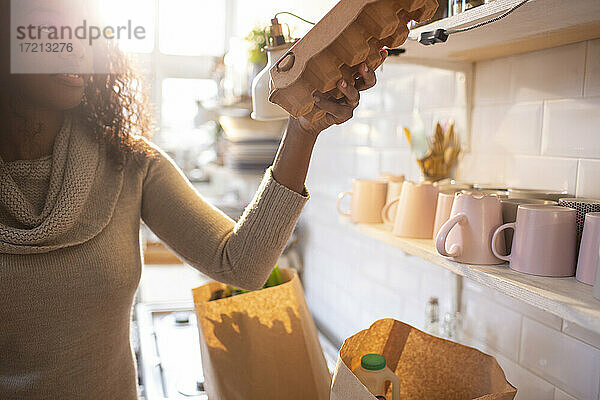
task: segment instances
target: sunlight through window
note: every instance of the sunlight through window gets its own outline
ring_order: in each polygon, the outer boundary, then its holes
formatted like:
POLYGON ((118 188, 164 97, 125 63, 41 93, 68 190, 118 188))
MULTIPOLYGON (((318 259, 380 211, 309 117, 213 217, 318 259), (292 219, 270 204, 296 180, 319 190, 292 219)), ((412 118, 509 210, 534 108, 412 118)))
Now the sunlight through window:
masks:
POLYGON ((222 0, 159 0, 159 11, 160 24, 159 33, 159 47, 161 52, 166 54, 196 56, 219 56, 223 54, 225 49, 225 40, 226 2, 222 0))
POLYGON ((155 8, 155 2, 147 0, 103 0, 97 2, 100 16, 106 26, 110 26, 116 29, 120 26, 127 26, 129 21, 131 21, 132 26, 140 26, 144 28, 145 32, 145 39, 134 39, 122 38, 119 42, 119 47, 123 50, 128 52, 149 53, 154 50, 155 8))

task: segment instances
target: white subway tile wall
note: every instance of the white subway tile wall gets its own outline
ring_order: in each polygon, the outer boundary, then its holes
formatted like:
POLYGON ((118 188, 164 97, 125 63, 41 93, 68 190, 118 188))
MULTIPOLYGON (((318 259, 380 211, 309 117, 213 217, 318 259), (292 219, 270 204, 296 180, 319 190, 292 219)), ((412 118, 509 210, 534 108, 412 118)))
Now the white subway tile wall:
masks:
POLYGON ((505 175, 505 183, 511 187, 520 188, 566 190, 571 194, 575 193, 577 176, 578 160, 571 158, 559 158, 536 156, 513 155, 507 161, 505 175))
POLYGON ((575 398, 571 396, 557 388, 555 389, 554 400, 575 400, 575 398))
POLYGON ((590 331, 574 323, 565 320, 563 322, 562 331, 572 337, 576 338, 597 348, 600 348, 600 334, 590 331))
POLYGON ((535 155, 540 154, 542 139, 542 118, 543 106, 542 102, 509 105, 481 107, 475 109, 473 115, 473 130, 472 138, 473 148, 486 153, 496 153, 505 154, 514 153, 535 155), (524 132, 529 132, 525 136, 524 132))
POLYGON ((600 126, 600 97, 592 97, 588 98, 560 100, 546 102, 544 110, 543 137, 543 147, 542 151, 543 155, 589 158, 597 156, 600 152, 599 130, 600 126))
POLYGON ((600 198, 600 160, 587 160, 581 159, 579 161, 577 185, 577 190, 576 195, 579 197, 596 198, 600 198))
POLYGON ((521 331, 522 315, 517 311, 512 310, 495 301, 486 289, 475 285, 465 286, 462 297, 463 329, 465 335, 478 341, 484 343, 489 347, 506 356, 514 361, 517 361, 519 352, 521 331))
POLYGON ((555 391, 555 387, 550 383, 512 361, 497 353, 486 351, 495 357, 505 373, 506 377, 514 386, 518 388, 517 400, 530 399, 547 399, 549 400, 553 398, 555 391))
POLYGON ((585 96, 600 96, 600 39, 596 39, 588 42, 588 47, 586 65, 586 71, 584 93, 585 96))
POLYGON ((578 398, 593 400, 597 399, 599 394, 600 364, 600 350, 543 325, 524 317, 523 322, 522 340, 520 354, 520 364, 551 382, 556 386, 578 398))
POLYGON ((509 57, 508 60, 511 64, 510 87, 510 102, 519 102, 579 97, 583 95, 583 90, 587 42, 581 42, 575 44, 509 57))
POLYGON ((421 329, 425 328, 425 306, 431 296, 439 297, 441 316, 456 310, 458 300, 463 317, 464 342, 496 357, 509 379, 519 390, 517 399, 598 399, 600 388, 600 336, 558 317, 466 279, 458 298, 459 279, 450 272, 360 234, 340 224, 335 205, 337 193, 350 189, 353 177, 375 178, 379 172, 402 173, 414 181, 421 177, 401 128, 410 125, 413 107, 417 106, 430 133, 437 119, 454 118, 466 150, 454 175, 460 180, 543 189, 565 189, 579 196, 600 198, 600 39, 531 53, 475 63, 471 139, 466 135, 468 103, 462 73, 400 63, 388 62, 378 74, 378 86, 364 94, 355 118, 346 125, 332 128, 318 139, 308 180, 311 199, 302 219, 305 290, 308 302, 320 326, 339 342, 383 317, 395 318, 421 329))

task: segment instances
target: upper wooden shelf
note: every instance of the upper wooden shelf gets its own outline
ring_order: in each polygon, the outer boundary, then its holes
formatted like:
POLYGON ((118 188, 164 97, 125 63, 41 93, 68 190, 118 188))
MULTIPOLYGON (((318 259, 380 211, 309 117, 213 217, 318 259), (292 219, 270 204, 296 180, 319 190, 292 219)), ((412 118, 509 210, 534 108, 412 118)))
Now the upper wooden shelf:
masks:
POLYGON ((392 235, 389 228, 381 224, 357 224, 351 223, 348 218, 340 217, 341 223, 349 226, 361 233, 395 247, 408 254, 416 256, 481 284, 495 289, 500 292, 551 313, 581 326, 596 333, 600 333, 600 300, 595 299, 592 294, 592 286, 581 283, 572 278, 558 278, 542 277, 524 274, 509 269, 507 265, 489 266, 463 264, 452 261, 440 255, 435 248, 432 239, 408 239, 396 237, 392 235))
MULTIPOLYGON (((402 47, 407 51, 398 58, 407 61, 413 59, 438 60, 468 62, 477 61, 527 52, 573 43, 600 37, 600 0, 577 0, 573 1, 557 0, 531 0, 505 18, 474 30, 450 35, 447 42, 428 46, 409 40, 402 47)), ((421 32, 430 31, 441 28, 446 29, 462 28, 497 16, 521 2, 521 0, 497 0, 468 10, 455 16, 449 17, 412 30, 410 34, 410 38, 418 38, 421 32)))

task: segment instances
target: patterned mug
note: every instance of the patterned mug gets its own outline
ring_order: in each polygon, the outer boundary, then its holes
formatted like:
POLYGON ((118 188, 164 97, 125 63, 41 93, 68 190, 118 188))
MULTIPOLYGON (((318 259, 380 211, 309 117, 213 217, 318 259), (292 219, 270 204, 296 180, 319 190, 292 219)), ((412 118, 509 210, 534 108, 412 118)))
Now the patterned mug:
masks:
POLYGON ((600 212, 600 200, 596 199, 582 198, 560 198, 558 202, 560 206, 568 207, 576 210, 577 234, 577 245, 579 246, 584 227, 585 215, 590 212, 600 212))

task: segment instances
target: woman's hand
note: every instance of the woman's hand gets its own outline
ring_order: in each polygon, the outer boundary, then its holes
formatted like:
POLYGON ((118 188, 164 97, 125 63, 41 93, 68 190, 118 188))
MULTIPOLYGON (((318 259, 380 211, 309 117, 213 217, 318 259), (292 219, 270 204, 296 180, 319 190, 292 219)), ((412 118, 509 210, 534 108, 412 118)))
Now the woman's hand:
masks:
MULTIPOLYGON (((315 97, 317 107, 326 112, 326 116, 315 122, 311 122, 304 118, 290 118, 290 122, 279 148, 272 170, 274 179, 281 184, 299 193, 303 193, 304 184, 313 148, 319 133, 332 125, 341 124, 352 118, 354 110, 359 104, 360 92, 375 86, 376 80, 374 71, 369 69, 364 63, 359 68, 359 77, 352 82, 339 81, 337 85, 338 89, 344 94, 343 98, 337 101, 330 100, 323 96, 315 97)), ((381 65, 387 56, 387 51, 381 50, 381 65)))
MULTIPOLYGON (((297 120, 299 127, 310 134, 317 135, 322 131, 333 125, 338 125, 347 121, 352 118, 354 110, 359 104, 360 96, 360 91, 366 90, 372 87, 376 84, 376 76, 374 71, 370 69, 364 62, 358 69, 360 76, 353 82, 347 82, 341 79, 337 84, 337 88, 345 95, 342 99, 335 101, 327 98, 318 92, 315 96, 315 104, 317 108, 326 112, 327 114, 319 120, 311 122, 302 116, 297 120)), ((380 64, 387 58, 387 50, 380 50, 381 59, 380 64)))

